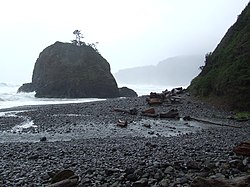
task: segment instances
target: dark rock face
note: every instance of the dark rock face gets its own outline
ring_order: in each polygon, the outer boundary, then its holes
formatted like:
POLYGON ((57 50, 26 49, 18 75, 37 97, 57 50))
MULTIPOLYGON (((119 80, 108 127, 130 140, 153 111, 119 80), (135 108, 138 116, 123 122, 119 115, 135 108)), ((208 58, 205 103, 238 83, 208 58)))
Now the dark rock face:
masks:
POLYGON ((120 97, 137 97, 138 96, 136 92, 135 91, 131 89, 126 87, 121 87, 123 88, 119 88, 119 93, 120 97))
POLYGON ((34 87, 32 83, 26 83, 24 84, 19 88, 17 92, 31 92, 35 91, 34 87))
MULTIPOLYGON (((32 83, 33 87, 36 92, 36 97, 46 97, 69 98, 87 98, 91 97, 100 98, 108 98, 119 97, 119 92, 116 81, 110 71, 110 64, 98 53, 91 47, 86 45, 78 46, 68 43, 55 42, 56 43, 48 47, 41 52, 35 64, 33 72, 32 83)), ((20 88, 20 90, 25 90, 24 88, 20 88)))

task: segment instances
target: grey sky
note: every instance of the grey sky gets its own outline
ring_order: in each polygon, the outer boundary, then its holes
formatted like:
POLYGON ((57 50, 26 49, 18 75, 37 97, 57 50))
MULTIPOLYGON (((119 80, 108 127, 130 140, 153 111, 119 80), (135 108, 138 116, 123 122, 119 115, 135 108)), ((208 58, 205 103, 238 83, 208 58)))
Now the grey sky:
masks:
POLYGON ((172 56, 192 54, 205 54, 213 50, 220 41, 230 26, 236 21, 237 17, 250 0, 135 0, 44 0, 7 0, 1 2, 0 11, 0 19, 1 23, 0 36, 0 68, 0 82, 8 82, 23 83, 31 81, 32 73, 35 62, 42 50, 56 41, 69 42, 75 37, 72 33, 75 29, 81 30, 85 38, 83 40, 86 42, 99 42, 97 47, 102 55, 107 59, 111 66, 111 71, 114 73, 120 69, 151 64, 155 64, 162 60, 172 56))

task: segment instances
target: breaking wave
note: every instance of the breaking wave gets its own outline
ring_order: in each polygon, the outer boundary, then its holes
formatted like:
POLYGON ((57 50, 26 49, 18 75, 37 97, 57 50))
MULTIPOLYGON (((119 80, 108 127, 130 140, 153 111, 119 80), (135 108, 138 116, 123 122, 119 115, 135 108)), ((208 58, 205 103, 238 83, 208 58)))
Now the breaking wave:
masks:
MULTIPOLYGON (((11 84, 9 83, 0 83, 0 109, 14 107, 28 105, 36 105, 55 104, 76 103, 85 102, 89 102, 102 100, 104 99, 90 98, 73 99, 51 98, 36 98, 35 96, 35 92, 27 93, 17 93, 18 88, 22 85, 11 84)), ((157 92, 159 93, 166 89, 170 90, 174 87, 177 87, 175 86, 168 86, 150 85, 128 84, 118 84, 120 88, 121 87, 125 86, 132 89, 137 92, 138 96, 147 95, 151 93, 149 92, 157 92)))
POLYGON ((17 91, 20 86, 21 85, 17 85, 6 83, 0 83, 0 109, 28 105, 37 105, 56 104, 75 103, 85 102, 98 101, 99 101, 104 99, 91 98, 77 99, 57 98, 36 98, 35 96, 35 92, 28 93, 20 92, 22 93, 17 93, 17 91))

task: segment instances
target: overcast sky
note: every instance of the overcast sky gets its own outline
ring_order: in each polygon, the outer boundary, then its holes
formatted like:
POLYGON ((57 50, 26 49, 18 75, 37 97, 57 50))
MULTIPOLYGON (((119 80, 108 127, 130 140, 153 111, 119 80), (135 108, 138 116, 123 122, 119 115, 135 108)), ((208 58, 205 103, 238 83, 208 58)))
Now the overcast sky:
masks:
POLYGON ((205 54, 211 51, 215 48, 231 25, 236 21, 237 17, 250 0, 136 0, 24 0, 7 0, 1 1, 0 10, 0 21, 1 25, 0 34, 0 82, 11 82, 20 83, 31 82, 33 68, 36 60, 43 49, 57 41, 68 42, 74 38, 73 31, 77 29, 82 31, 84 37, 83 41, 88 42, 99 42, 97 47, 102 55, 110 63, 112 73, 125 68, 152 64, 156 64, 166 58, 180 55, 199 54, 205 54))

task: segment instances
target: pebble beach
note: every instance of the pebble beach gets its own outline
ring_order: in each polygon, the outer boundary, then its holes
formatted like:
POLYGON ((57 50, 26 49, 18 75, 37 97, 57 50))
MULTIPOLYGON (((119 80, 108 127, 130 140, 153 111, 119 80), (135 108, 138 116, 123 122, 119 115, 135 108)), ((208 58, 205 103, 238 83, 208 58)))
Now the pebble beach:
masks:
POLYGON ((59 171, 72 170, 78 177, 77 186, 111 186, 116 187, 157 186, 162 187, 173 186, 194 186, 193 181, 198 177, 229 180, 239 177, 250 175, 250 158, 245 156, 237 155, 233 152, 233 148, 240 143, 250 139, 250 121, 240 122, 230 118, 234 113, 204 103, 184 93, 181 97, 181 102, 176 104, 164 103, 153 107, 158 112, 168 111, 172 109, 178 110, 180 118, 176 119, 168 119, 152 118, 141 115, 141 111, 151 107, 146 103, 146 95, 134 98, 120 98, 94 102, 69 104, 32 106, 25 106, 6 109, 1 109, 0 124, 0 187, 15 186, 51 186, 51 175, 59 171), (190 121, 183 121, 183 116, 190 116, 215 123, 213 124, 190 121), (139 112, 135 115, 114 111, 114 108, 128 109, 135 108, 139 112), (124 129, 117 125, 118 121, 126 121, 127 125, 124 129))

